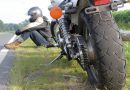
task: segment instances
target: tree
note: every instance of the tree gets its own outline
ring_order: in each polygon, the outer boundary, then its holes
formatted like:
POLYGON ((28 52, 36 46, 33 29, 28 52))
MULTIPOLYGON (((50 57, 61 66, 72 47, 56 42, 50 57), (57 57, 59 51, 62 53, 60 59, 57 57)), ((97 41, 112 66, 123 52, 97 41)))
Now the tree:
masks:
POLYGON ((0 32, 7 31, 12 31, 10 32, 15 31, 18 29, 20 29, 29 23, 27 20, 24 21, 18 24, 8 23, 4 23, 1 19, 0 22, 0 32))
POLYGON ((122 11, 114 12, 113 15, 119 27, 123 29, 130 30, 130 10, 126 10, 122 11))

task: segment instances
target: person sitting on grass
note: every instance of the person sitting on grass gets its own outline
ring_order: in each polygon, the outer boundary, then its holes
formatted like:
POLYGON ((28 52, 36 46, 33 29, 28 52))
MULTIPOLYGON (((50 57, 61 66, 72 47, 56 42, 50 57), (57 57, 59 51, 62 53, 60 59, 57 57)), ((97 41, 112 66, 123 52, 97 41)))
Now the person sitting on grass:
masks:
POLYGON ((15 34, 19 36, 18 39, 17 38, 14 42, 7 44, 5 44, 4 47, 8 49, 17 49, 15 48, 19 47, 19 45, 30 37, 33 42, 38 46, 43 46, 41 45, 48 46, 52 46, 54 45, 49 42, 49 38, 51 37, 50 28, 50 23, 49 23, 47 18, 44 16, 43 17, 42 10, 38 7, 33 7, 29 9, 28 14, 30 17, 29 21, 31 22, 26 26, 24 27, 20 30, 16 30, 15 34))

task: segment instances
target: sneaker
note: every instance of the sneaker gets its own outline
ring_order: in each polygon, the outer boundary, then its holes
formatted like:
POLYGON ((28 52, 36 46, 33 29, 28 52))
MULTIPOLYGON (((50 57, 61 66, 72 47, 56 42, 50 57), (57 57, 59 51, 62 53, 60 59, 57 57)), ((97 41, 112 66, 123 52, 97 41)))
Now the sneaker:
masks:
POLYGON ((22 42, 16 41, 13 42, 8 44, 5 44, 4 46, 5 48, 10 49, 14 49, 18 48, 21 43, 22 42))

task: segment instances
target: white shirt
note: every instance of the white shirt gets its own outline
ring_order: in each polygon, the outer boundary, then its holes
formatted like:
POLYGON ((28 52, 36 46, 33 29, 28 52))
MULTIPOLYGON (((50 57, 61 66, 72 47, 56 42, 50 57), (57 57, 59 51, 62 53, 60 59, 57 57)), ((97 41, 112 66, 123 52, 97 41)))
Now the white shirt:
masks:
POLYGON ((23 31, 24 31, 37 26, 43 24, 45 27, 47 23, 45 21, 44 23, 43 17, 38 17, 35 22, 32 22, 27 25, 20 30, 23 31))

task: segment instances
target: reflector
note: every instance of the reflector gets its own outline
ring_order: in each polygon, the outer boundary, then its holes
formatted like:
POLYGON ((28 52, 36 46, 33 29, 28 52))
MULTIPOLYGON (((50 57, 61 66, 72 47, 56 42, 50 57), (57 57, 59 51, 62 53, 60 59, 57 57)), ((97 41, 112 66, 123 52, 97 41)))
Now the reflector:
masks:
POLYGON ((111 0, 94 0, 94 5, 97 6, 102 5, 109 4, 111 0))

